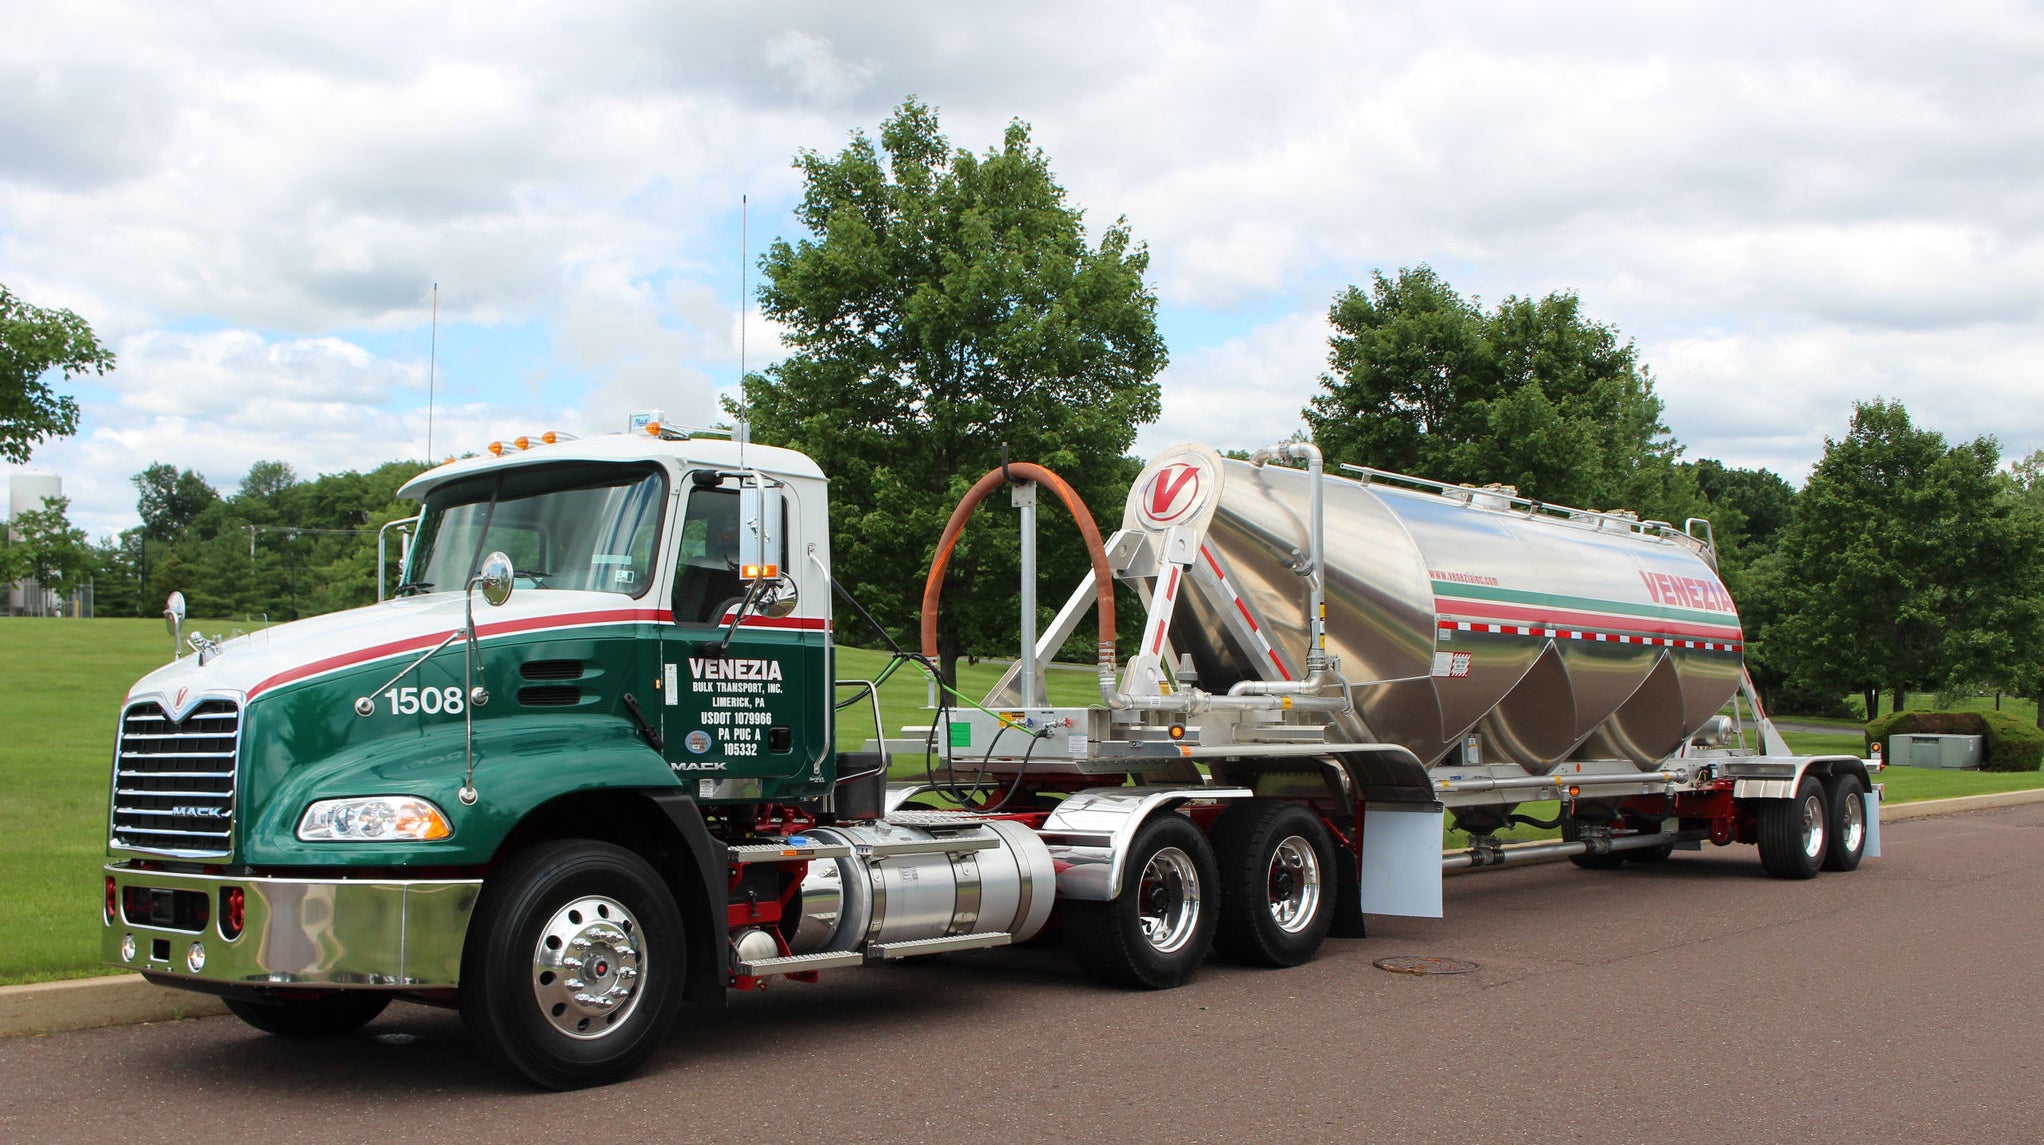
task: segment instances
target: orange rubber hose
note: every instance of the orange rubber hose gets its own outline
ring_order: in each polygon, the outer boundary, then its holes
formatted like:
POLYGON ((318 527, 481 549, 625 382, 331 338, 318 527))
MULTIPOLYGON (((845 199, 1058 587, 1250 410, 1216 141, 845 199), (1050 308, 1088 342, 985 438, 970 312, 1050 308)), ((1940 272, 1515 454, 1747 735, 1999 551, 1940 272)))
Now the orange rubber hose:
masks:
POLYGON ((937 621, 943 581, 954 547, 971 513, 983 499, 1012 475, 1039 483, 1057 494, 1075 519, 1086 544, 1094 572, 1096 585, 1100 663, 1111 669, 1115 656, 1115 625, 1113 579, 1099 530, 1084 502, 1064 480, 1044 466, 1026 462, 1011 462, 1005 470, 996 467, 976 482, 954 510, 942 534, 926 582, 921 615, 921 644, 924 657, 937 658, 937 621))

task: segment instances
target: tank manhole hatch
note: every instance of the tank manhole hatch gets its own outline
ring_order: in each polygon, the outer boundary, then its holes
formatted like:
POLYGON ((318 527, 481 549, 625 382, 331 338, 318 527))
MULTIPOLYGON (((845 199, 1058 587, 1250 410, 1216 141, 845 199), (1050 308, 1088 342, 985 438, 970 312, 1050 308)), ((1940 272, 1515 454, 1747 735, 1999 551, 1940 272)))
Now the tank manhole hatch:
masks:
POLYGON ((1470 973, 1479 969, 1478 964, 1470 961, 1443 957, 1411 956, 1392 956, 1375 960, 1373 964, 1380 969, 1392 972, 1419 975, 1449 975, 1470 973))

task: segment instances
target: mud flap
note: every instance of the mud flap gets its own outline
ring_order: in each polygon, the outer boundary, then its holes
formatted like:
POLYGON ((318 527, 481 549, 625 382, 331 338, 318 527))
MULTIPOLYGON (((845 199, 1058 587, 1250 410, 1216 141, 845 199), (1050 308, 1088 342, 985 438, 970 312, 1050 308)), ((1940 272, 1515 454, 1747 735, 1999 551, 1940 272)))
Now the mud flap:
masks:
POLYGON ((1879 811, 1881 800, 1879 790, 1863 792, 1867 836, 1863 856, 1870 858, 1880 856, 1880 820, 1879 811))
POLYGON ((1445 809, 1438 803, 1429 805, 1371 806, 1364 811, 1360 881, 1362 910, 1367 914, 1436 918, 1443 916, 1442 844, 1445 809))

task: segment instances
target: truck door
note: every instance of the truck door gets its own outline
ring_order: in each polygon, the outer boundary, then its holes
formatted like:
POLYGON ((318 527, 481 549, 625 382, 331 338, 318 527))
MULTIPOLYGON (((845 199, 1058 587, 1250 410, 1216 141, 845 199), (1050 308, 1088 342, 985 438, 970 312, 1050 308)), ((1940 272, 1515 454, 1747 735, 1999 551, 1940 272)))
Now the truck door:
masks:
MULTIPOLYGON (((704 473, 688 485, 674 557, 672 624, 663 643, 663 698, 661 723, 666 757, 679 779, 703 799, 756 799, 792 793, 784 780, 808 780, 818 754, 815 692, 823 675, 824 635, 755 610, 739 616, 748 591, 761 571, 742 566, 740 558, 784 568, 788 546, 785 521, 770 522, 767 550, 743 543, 747 531, 759 529, 742 509, 758 514, 757 479, 748 475, 704 473)), ((782 513, 775 497, 769 511, 782 513)))

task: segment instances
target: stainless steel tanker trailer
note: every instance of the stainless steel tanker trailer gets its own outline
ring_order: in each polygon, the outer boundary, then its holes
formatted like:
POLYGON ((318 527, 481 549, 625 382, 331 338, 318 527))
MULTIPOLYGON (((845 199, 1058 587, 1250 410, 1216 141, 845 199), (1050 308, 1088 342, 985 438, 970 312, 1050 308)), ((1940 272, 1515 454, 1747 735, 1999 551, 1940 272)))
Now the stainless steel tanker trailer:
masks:
POLYGON ((939 539, 923 601, 924 649, 891 662, 930 664, 949 553, 976 504, 1006 488, 1024 522, 1020 657, 984 701, 939 701, 910 726, 855 748, 836 742, 837 712, 857 704, 887 728, 876 681, 838 680, 825 474, 799 453, 671 429, 648 417, 628 435, 531 442, 428 470, 403 491, 421 502, 396 599, 194 649, 136 685, 125 704, 112 784, 103 956, 166 985, 215 993, 258 1028, 303 1037, 355 1028, 396 998, 459 1008, 478 1048, 515 1075, 561 1089, 622 1078, 660 1046, 680 1007, 833 969, 1061 934, 1079 967, 1104 982, 1156 988, 1185 982, 1210 953, 1270 967, 1310 960, 1328 934, 1362 936, 1369 914, 1439 916, 1444 871, 1565 855, 1587 868, 1666 860, 1675 849, 1754 842, 1769 873, 1803 879, 1878 854, 1878 766, 1850 756, 1795 757, 1765 719, 1740 662, 1744 638, 1704 521, 1675 526, 1363 469, 1327 474, 1313 446, 1289 442, 1237 461, 1192 444, 1165 451, 1142 471, 1110 536, 1054 473, 1020 462, 982 477, 939 539), (1042 634, 1035 631, 1034 520, 1039 491, 1062 497, 1087 539, 1091 570, 1042 634), (1080 706, 1048 701, 1047 662, 1089 616, 1097 627, 1096 695, 1080 706), (1118 583, 1132 584, 1145 609, 1134 656, 1118 662, 1114 602, 1118 583), (1560 837, 1507 843, 1498 834, 1530 821, 1560 837), (1470 844, 1442 851, 1450 820, 1470 844))

